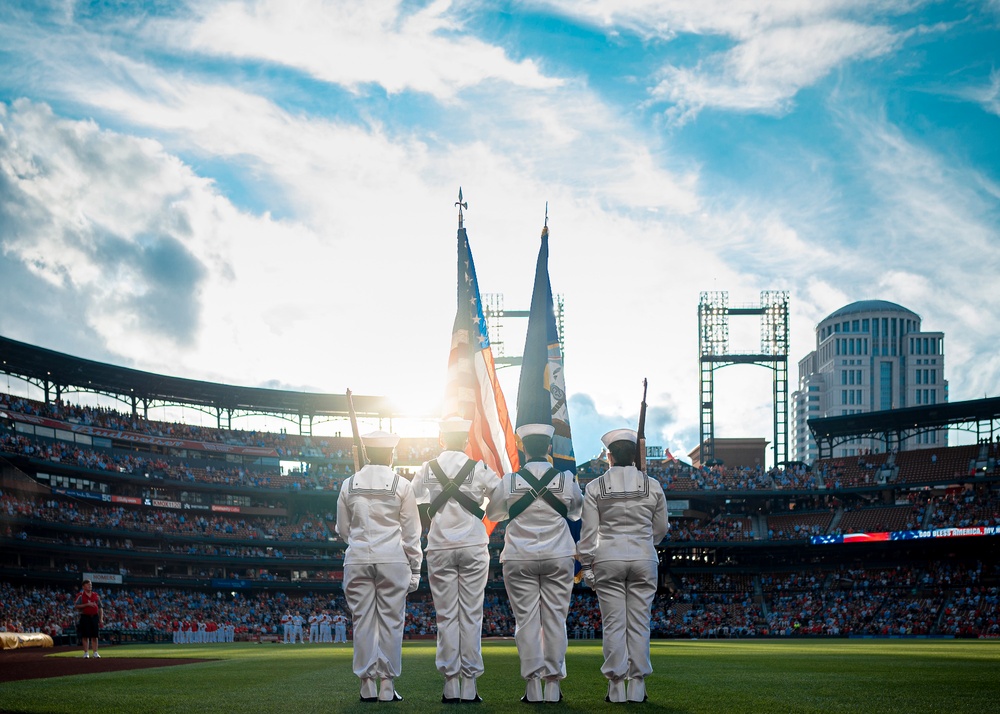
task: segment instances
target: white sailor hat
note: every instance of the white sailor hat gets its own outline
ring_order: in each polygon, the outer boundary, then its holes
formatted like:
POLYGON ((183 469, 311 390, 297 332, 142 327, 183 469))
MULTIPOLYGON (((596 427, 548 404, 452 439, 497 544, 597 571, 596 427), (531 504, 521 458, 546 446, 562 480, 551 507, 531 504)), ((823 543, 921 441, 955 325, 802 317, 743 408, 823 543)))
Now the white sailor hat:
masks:
POLYGON ((607 447, 616 442, 621 441, 628 441, 633 443, 637 443, 638 439, 637 431, 630 429, 616 429, 606 433, 601 439, 603 444, 607 447))
POLYGON ((457 416, 453 416, 439 421, 439 427, 440 433, 467 433, 471 427, 472 421, 457 416))
POLYGON ((398 435, 382 431, 375 431, 360 436, 363 442, 366 447, 377 448, 395 448, 401 438, 398 435))
POLYGON ((547 437, 551 439, 554 434, 554 426, 547 424, 527 424, 521 426, 516 429, 517 436, 523 439, 528 436, 539 435, 547 437))

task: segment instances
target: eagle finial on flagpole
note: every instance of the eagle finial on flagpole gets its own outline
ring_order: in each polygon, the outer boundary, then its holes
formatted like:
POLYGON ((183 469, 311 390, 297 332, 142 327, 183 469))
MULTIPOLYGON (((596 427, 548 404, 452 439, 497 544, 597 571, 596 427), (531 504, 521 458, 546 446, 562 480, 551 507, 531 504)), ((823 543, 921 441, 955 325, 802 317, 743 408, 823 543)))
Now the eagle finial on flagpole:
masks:
POLYGON ((463 209, 467 210, 468 206, 468 202, 463 202, 462 188, 460 187, 458 196, 458 200, 455 205, 459 207, 458 221, 458 225, 459 229, 463 228, 464 223, 463 216, 463 209))

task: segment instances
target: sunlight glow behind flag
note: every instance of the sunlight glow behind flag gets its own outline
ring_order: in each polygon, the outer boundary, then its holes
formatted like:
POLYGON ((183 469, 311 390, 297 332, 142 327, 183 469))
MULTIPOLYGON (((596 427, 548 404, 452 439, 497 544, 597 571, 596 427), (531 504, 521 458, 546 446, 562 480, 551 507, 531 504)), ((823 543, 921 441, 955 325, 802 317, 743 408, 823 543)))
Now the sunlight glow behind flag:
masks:
POLYGON ((445 401, 445 417, 458 416, 472 421, 467 452, 470 457, 481 460, 499 475, 518 470, 519 466, 514 434, 505 400, 497 376, 473 260, 465 228, 460 225, 458 235, 458 302, 452 337, 445 401))
POLYGON ((551 424, 555 430, 553 441, 553 465, 561 471, 568 470, 575 473, 576 467, 566 396, 562 359, 548 270, 548 227, 544 226, 541 237, 541 245, 538 256, 517 398, 517 426, 534 423, 551 424))

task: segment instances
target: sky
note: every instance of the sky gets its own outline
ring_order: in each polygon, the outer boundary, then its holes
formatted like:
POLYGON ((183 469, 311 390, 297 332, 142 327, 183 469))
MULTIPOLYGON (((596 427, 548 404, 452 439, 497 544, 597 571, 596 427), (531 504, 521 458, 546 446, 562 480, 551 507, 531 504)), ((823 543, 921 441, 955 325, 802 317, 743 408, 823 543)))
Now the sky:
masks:
MULTIPOLYGON (((699 442, 698 304, 702 291, 726 291, 731 305, 758 303, 763 290, 789 291, 792 390, 799 362, 815 345, 815 324, 855 300, 888 299, 919 313, 925 330, 945 332, 950 401, 997 396, 1000 245, 1000 0, 945 2, 914 0, 525 0, 514 2, 255 0, 100 2, 4 0, 0 4, 0 335, 68 354, 162 374, 250 386, 390 396, 404 413, 434 415, 442 403, 456 296, 457 193, 468 202, 465 220, 483 293, 501 293, 507 310, 527 309, 547 204, 552 290, 565 300, 565 375, 577 460, 600 453, 600 434, 636 422, 643 378, 649 381, 647 442, 684 456, 699 442)), ((716 373, 716 436, 771 438, 771 371, 734 365, 716 373)), ((731 350, 757 352, 759 325, 744 317, 731 322, 731 350)), ((516 356, 523 346, 523 320, 508 319, 499 349, 516 356)), ((516 405, 517 368, 500 370, 509 406, 516 405)))

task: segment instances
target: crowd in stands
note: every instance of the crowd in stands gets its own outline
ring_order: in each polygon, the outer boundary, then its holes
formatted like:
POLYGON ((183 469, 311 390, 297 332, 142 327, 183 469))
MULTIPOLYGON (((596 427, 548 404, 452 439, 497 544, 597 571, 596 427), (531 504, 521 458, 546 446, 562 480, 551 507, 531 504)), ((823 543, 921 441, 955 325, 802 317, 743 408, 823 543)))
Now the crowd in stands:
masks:
POLYGON ((812 536, 857 533, 981 526, 1000 526, 1000 491, 983 485, 976 489, 951 489, 946 492, 919 490, 897 493, 897 503, 888 505, 872 500, 859 500, 846 504, 840 499, 829 495, 822 498, 809 499, 799 508, 762 515, 760 519, 764 532, 758 535, 753 517, 723 513, 702 517, 689 516, 672 518, 667 541, 674 543, 697 542, 730 542, 759 540, 776 541, 806 540, 812 536))
POLYGON ((689 519, 678 520, 671 524, 671 528, 666 539, 673 542, 698 541, 727 542, 740 541, 752 541, 755 537, 755 533, 749 518, 743 517, 719 515, 710 520, 700 522, 689 519))
MULTIPOLYGON (((944 610, 950 614, 956 624, 967 591, 981 596, 972 609, 981 617, 989 595, 976 585, 982 577, 983 563, 963 566, 939 561, 922 568, 903 566, 888 568, 844 568, 826 573, 819 571, 794 572, 781 580, 772 576, 761 579, 767 610, 767 631, 776 635, 837 635, 846 634, 886 635, 960 634, 964 636, 987 635, 989 627, 996 622, 995 603, 992 612, 992 620, 981 620, 979 629, 960 630, 958 624, 949 625, 946 617, 938 624, 944 610)), ((994 563, 991 576, 996 577, 1000 572, 994 563)))
POLYGON ((85 449, 78 445, 30 438, 23 435, 0 432, 0 452, 92 470, 120 473, 160 480, 176 481, 181 484, 198 482, 249 488, 300 489, 315 487, 313 483, 306 474, 298 473, 283 476, 277 469, 267 470, 252 470, 242 467, 219 468, 211 466, 195 467, 179 461, 158 457, 116 453, 107 450, 85 449))
POLYGON ((155 508, 91 505, 74 499, 33 496, 0 491, 0 517, 5 516, 6 528, 11 529, 10 519, 30 520, 139 534, 270 541, 281 542, 326 542, 332 535, 332 514, 305 513, 293 520, 286 516, 275 517, 204 514, 155 508))
POLYGON ((814 535, 822 535, 827 533, 832 520, 836 512, 836 508, 825 511, 808 513, 798 512, 767 516, 768 540, 804 539, 814 535))
MULTIPOLYGON (((890 636, 939 634, 971 637, 1000 635, 1000 598, 996 584, 1000 576, 1000 564, 938 562, 884 567, 845 566, 838 569, 814 569, 756 575, 741 573, 686 573, 677 577, 678 591, 656 596, 650 622, 655 637, 835 636, 858 635, 890 636)), ((180 620, 234 624, 245 637, 278 632, 281 614, 290 609, 305 615, 320 609, 347 612, 341 595, 288 596, 279 591, 248 595, 178 589, 99 586, 106 613, 106 629, 141 630, 150 628, 170 632, 180 620)), ((61 588, 0 584, 0 602, 4 602, 2 625, 15 631, 52 631, 74 627, 73 593, 61 588)), ((588 589, 575 590, 566 627, 570 637, 601 636, 600 609, 595 595, 588 589)), ((436 614, 429 594, 424 589, 411 596, 407 603, 405 632, 408 637, 433 637, 436 633, 436 614)), ((483 636, 512 636, 515 623, 505 593, 491 588, 484 601, 483 636)))
MULTIPOLYGON (((0 408, 8 411, 105 429, 159 437, 210 443, 223 443, 235 446, 272 448, 280 458, 292 460, 308 456, 318 456, 344 462, 342 468, 351 469, 347 464, 352 458, 352 438, 339 436, 308 436, 289 434, 283 431, 275 432, 255 430, 223 429, 176 422, 169 422, 146 419, 139 415, 101 407, 75 405, 59 400, 47 403, 0 392, 0 408)), ((439 451, 437 439, 406 439, 398 450, 397 461, 409 463, 419 463, 435 456, 439 451)))
POLYGON ((975 491, 970 489, 957 493, 948 493, 934 498, 930 504, 931 514, 929 527, 935 528, 982 526, 1000 526, 1000 494, 994 491, 975 491))

